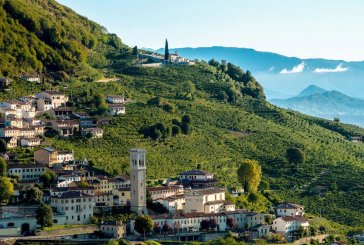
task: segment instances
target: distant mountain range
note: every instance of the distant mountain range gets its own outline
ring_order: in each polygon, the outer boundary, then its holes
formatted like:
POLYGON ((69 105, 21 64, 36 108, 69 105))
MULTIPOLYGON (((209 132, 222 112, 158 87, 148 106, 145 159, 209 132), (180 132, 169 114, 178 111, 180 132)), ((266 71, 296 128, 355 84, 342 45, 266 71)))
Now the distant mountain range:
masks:
MULTIPOLYGON (((364 98, 363 89, 364 91, 364 61, 358 62, 349 62, 342 60, 312 59, 302 59, 295 57, 289 57, 269 52, 261 52, 253 49, 213 46, 215 47, 181 48, 171 49, 170 52, 177 52, 182 56, 192 59, 209 60, 213 58, 217 60, 225 60, 240 66, 244 69, 252 71, 256 77, 265 89, 268 99, 285 98, 289 95, 296 94, 304 88, 311 84, 331 90, 335 90, 359 98, 364 98)), ((159 49, 155 52, 163 53, 165 49, 159 49)))
POLYGON ((314 85, 310 85, 296 96, 288 99, 272 99, 270 102, 283 108, 292 109, 306 114, 329 119, 338 118, 344 122, 364 126, 364 100, 351 97, 337 91, 328 91, 314 85))

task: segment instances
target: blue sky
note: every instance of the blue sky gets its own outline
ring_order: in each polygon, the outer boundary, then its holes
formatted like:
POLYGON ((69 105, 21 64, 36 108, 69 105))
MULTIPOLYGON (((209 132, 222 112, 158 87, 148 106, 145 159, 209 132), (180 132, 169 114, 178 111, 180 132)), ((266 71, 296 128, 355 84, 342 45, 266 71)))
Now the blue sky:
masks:
POLYGON ((364 60, 364 13, 364 0, 223 0, 82 0, 56 0, 59 2, 106 27, 109 31, 117 34, 128 45, 141 47, 158 48, 164 46, 164 39, 168 38, 171 48, 183 47, 224 46, 253 48, 262 51, 269 51, 302 58, 325 58, 350 60, 364 60))

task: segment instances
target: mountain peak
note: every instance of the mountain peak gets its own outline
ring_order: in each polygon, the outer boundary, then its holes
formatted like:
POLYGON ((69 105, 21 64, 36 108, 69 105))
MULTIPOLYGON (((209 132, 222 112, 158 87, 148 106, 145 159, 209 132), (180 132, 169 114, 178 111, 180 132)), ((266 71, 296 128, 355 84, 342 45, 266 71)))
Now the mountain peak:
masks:
POLYGON ((328 91, 322 88, 315 85, 310 85, 302 91, 297 95, 297 97, 301 97, 308 96, 316 94, 322 94, 326 92, 328 92, 328 91))

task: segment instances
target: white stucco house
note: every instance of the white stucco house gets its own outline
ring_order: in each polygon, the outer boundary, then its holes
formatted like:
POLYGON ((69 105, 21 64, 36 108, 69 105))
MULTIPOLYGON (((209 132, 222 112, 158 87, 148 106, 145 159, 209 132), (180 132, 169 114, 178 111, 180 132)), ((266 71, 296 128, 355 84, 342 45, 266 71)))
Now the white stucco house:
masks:
POLYGON ((301 216, 284 216, 278 218, 274 220, 272 226, 272 230, 283 235, 287 238, 291 237, 292 234, 297 231, 302 227, 306 229, 309 227, 309 220, 301 216))
POLYGON ((278 205, 276 208, 276 213, 277 217, 288 216, 303 216, 304 214, 304 206, 298 204, 292 203, 285 203, 278 205))
POLYGON ((51 206, 55 208, 56 211, 66 216, 65 224, 82 224, 89 223, 91 218, 93 214, 93 209, 95 205, 94 196, 77 191, 68 191, 56 196, 51 196, 51 206))

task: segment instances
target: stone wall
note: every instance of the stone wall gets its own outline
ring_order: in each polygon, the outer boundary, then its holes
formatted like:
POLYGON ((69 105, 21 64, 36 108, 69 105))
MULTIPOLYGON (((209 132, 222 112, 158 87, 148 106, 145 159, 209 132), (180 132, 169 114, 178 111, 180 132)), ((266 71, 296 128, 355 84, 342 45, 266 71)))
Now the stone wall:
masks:
POLYGON ((40 230, 36 232, 36 235, 39 236, 44 236, 48 237, 57 236, 64 236, 80 234, 91 234, 95 232, 95 231, 99 231, 99 227, 95 225, 87 225, 83 226, 79 226, 70 228, 65 227, 65 228, 56 229, 52 230, 40 230))

